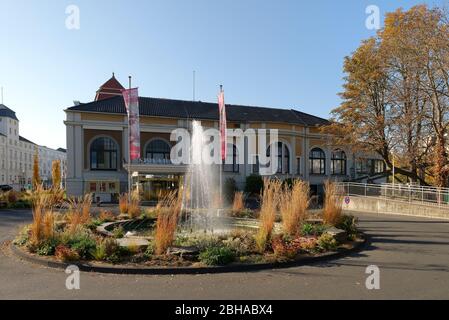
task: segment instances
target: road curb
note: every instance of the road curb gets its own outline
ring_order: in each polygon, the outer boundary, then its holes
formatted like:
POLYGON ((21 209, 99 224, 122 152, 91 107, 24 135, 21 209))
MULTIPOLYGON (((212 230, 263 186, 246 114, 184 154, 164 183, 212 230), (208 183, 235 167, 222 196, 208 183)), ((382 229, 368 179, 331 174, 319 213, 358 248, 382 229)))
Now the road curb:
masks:
POLYGON ((78 267, 80 271, 113 274, 146 275, 162 275, 185 274, 207 274, 220 273, 243 272, 259 271, 273 269, 282 269, 307 265, 312 265, 316 263, 328 261, 348 256, 361 251, 366 248, 369 243, 369 239, 365 234, 361 234, 363 240, 356 243, 354 247, 350 249, 344 249, 342 248, 337 251, 313 257, 303 257, 294 261, 273 263, 253 264, 240 264, 223 266, 205 267, 191 267, 149 268, 110 266, 103 266, 77 262, 71 263, 61 262, 47 259, 27 253, 12 243, 10 245, 12 253, 19 258, 31 263, 41 265, 47 267, 61 269, 65 269, 69 266, 74 265, 78 267))

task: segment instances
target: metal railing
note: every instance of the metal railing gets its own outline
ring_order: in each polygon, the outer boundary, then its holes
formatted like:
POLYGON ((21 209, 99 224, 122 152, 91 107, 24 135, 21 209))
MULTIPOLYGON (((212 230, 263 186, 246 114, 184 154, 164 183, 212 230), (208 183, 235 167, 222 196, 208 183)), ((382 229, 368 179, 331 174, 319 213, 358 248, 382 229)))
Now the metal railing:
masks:
POLYGON ((449 188, 440 188, 399 184, 371 184, 348 182, 340 182, 338 184, 341 194, 345 196, 358 196, 389 199, 399 201, 411 203, 449 208, 449 188))

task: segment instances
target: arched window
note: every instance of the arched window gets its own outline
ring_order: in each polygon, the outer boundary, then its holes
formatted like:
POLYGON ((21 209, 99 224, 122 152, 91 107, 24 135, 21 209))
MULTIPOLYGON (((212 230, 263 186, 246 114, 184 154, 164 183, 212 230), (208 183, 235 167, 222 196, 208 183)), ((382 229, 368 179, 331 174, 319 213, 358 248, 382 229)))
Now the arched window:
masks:
POLYGON ((331 174, 334 175, 346 175, 346 156, 345 152, 339 149, 332 151, 331 158, 331 174))
POLYGON ((315 174, 324 175, 325 173, 325 169, 326 161, 325 154, 323 150, 319 148, 313 148, 310 152, 309 156, 309 160, 310 174, 315 174))
POLYGON ((236 173, 239 172, 238 155, 237 151, 237 147, 233 144, 228 144, 227 149, 227 153, 225 161, 223 165, 223 171, 226 172, 232 172, 236 173))
MULTIPOLYGON (((286 144, 282 142, 278 142, 277 149, 277 173, 286 174, 290 173, 290 155, 289 150, 286 144)), ((270 145, 267 149, 267 157, 269 158, 271 155, 271 147, 270 145)))
POLYGON ((116 142, 110 138, 106 137, 99 137, 94 140, 91 144, 90 149, 90 166, 91 170, 117 170, 118 147, 116 142))
POLYGON ((155 139, 148 143, 145 150, 145 157, 146 159, 150 159, 161 160, 161 159, 168 160, 170 159, 170 145, 165 141, 161 139, 155 139))

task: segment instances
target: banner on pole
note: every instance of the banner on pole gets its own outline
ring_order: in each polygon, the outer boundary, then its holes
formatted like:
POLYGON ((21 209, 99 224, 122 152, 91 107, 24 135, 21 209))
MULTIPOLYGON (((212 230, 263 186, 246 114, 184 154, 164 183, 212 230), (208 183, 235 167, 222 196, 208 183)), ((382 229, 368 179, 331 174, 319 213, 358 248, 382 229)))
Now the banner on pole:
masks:
POLYGON ((129 149, 130 161, 140 159, 140 135, 139 112, 138 88, 132 88, 130 89, 126 89, 122 91, 128 116, 128 126, 129 130, 128 134, 129 138, 129 149))

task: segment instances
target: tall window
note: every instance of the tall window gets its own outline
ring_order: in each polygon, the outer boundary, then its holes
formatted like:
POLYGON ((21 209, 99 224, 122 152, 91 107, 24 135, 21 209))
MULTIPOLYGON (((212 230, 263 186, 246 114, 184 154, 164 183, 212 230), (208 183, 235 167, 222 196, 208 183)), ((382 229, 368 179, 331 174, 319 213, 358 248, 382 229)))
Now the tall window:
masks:
MULTIPOLYGON (((277 173, 282 173, 286 174, 290 173, 290 154, 288 149, 286 145, 282 142, 278 142, 277 149, 277 173)), ((270 145, 267 149, 267 157, 269 158, 271 155, 271 147, 270 145)))
POLYGON ((145 152, 146 157, 144 158, 149 159, 162 160, 160 159, 169 160, 170 158, 170 146, 166 141, 159 139, 155 139, 157 140, 153 140, 147 144, 145 152))
POLYGON ((118 148, 117 144, 110 138, 106 137, 99 137, 92 142, 90 148, 90 168, 93 170, 117 170, 118 148))
POLYGON ((228 144, 227 148, 228 150, 225 163, 223 165, 223 171, 228 172, 235 172, 235 173, 239 172, 238 155, 236 146, 233 144, 228 144))
POLYGON ((346 155, 344 151, 338 149, 333 151, 331 157, 331 174, 334 175, 346 175, 346 155))
POLYGON ((310 174, 315 174, 324 175, 325 173, 325 169, 326 161, 325 154, 323 150, 319 148, 313 148, 310 152, 309 156, 309 160, 310 174))

